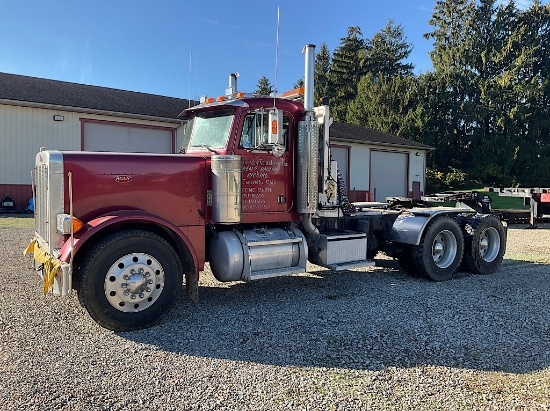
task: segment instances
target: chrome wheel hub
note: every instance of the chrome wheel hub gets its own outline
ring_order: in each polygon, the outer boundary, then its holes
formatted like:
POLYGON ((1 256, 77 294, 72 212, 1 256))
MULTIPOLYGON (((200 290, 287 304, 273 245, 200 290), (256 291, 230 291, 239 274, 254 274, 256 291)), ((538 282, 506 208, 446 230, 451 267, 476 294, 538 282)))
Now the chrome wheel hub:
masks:
POLYGON ((152 305, 161 295, 164 285, 165 278, 163 269, 160 263, 153 257, 145 253, 131 253, 120 258, 111 266, 106 275, 105 280, 105 295, 110 304, 119 311, 126 312, 138 312, 146 309, 152 305))
POLYGON ((480 234, 479 247, 481 257, 484 261, 488 262, 492 262, 498 255, 500 251, 500 237, 499 233, 497 229, 493 227, 490 227, 480 234))
POLYGON ((457 245, 457 241, 454 235, 451 231, 445 230, 439 233, 435 238, 432 245, 432 257, 435 264, 440 268, 444 269, 448 267, 452 264, 455 259, 457 252, 458 247, 457 245))

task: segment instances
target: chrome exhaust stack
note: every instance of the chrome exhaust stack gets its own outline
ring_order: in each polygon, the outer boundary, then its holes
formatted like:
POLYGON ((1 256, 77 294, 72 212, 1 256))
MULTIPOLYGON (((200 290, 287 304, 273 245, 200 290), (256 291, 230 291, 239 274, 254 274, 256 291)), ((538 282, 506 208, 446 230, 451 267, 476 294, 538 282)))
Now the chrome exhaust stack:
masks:
POLYGON ((305 66, 304 89, 304 107, 306 111, 312 111, 314 106, 314 77, 315 55, 315 45, 309 44, 303 48, 302 53, 306 53, 305 60, 305 66))
POLYGON ((238 91, 237 86, 237 78, 239 77, 239 73, 233 73, 229 74, 229 84, 227 89, 226 90, 226 97, 230 97, 230 98, 236 95, 238 91))
POLYGON ((302 214, 302 222, 304 229, 308 235, 308 244, 312 245, 320 238, 320 234, 317 228, 312 223, 312 215, 317 212, 318 196, 318 148, 319 126, 313 111, 314 102, 314 80, 315 46, 310 44, 305 46, 302 52, 306 54, 305 65, 304 97, 305 119, 299 123, 298 138, 298 148, 297 169, 298 173, 297 184, 298 197, 297 202, 298 213, 302 214))

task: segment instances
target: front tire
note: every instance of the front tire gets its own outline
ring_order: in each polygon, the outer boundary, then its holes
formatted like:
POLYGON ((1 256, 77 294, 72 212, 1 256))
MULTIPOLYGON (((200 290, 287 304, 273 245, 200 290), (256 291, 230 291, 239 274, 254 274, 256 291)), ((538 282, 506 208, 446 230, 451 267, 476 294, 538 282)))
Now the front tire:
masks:
POLYGON ((450 279, 461 264, 464 248, 464 242, 461 230, 458 224, 451 218, 444 216, 436 218, 429 223, 423 235, 419 245, 413 246, 412 251, 412 257, 414 265, 419 272, 424 275, 435 281, 444 281, 450 279))
POLYGON ((476 215, 467 220, 464 226, 465 248, 464 260, 462 265, 465 270, 477 274, 489 274, 494 272, 500 266, 505 252, 506 244, 506 232, 500 220, 495 215, 476 215))
POLYGON ((129 230, 112 234, 94 245, 85 258, 81 267, 78 291, 79 300, 94 320, 101 326, 114 331, 127 331, 148 327, 160 318, 170 307, 183 280, 181 261, 174 249, 165 239, 153 233, 139 230, 129 230))

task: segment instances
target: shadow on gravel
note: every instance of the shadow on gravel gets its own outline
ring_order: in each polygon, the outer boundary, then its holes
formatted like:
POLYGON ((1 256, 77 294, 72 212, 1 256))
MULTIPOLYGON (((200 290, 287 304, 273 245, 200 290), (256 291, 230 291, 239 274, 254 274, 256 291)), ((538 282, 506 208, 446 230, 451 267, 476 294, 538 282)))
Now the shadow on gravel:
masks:
POLYGON ((549 265, 507 262, 496 274, 485 276, 459 274, 455 280, 437 283, 404 275, 396 267, 395 262, 386 260, 374 271, 346 271, 339 273, 316 271, 307 275, 278 278, 249 283, 238 283, 216 287, 199 287, 200 302, 194 304, 182 295, 166 318, 156 326, 142 331, 120 333, 123 338, 155 346, 162 350, 200 357, 277 365, 378 370, 388 367, 411 367, 419 365, 437 365, 462 368, 520 373, 535 371, 550 367, 549 265))

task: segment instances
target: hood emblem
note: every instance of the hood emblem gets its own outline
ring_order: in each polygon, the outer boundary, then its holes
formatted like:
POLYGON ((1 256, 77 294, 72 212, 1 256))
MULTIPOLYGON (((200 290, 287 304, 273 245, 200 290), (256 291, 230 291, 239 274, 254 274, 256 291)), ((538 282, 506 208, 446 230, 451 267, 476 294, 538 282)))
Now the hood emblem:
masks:
POLYGON ((132 177, 128 175, 119 175, 114 178, 115 182, 120 183, 128 183, 132 181, 132 177))

